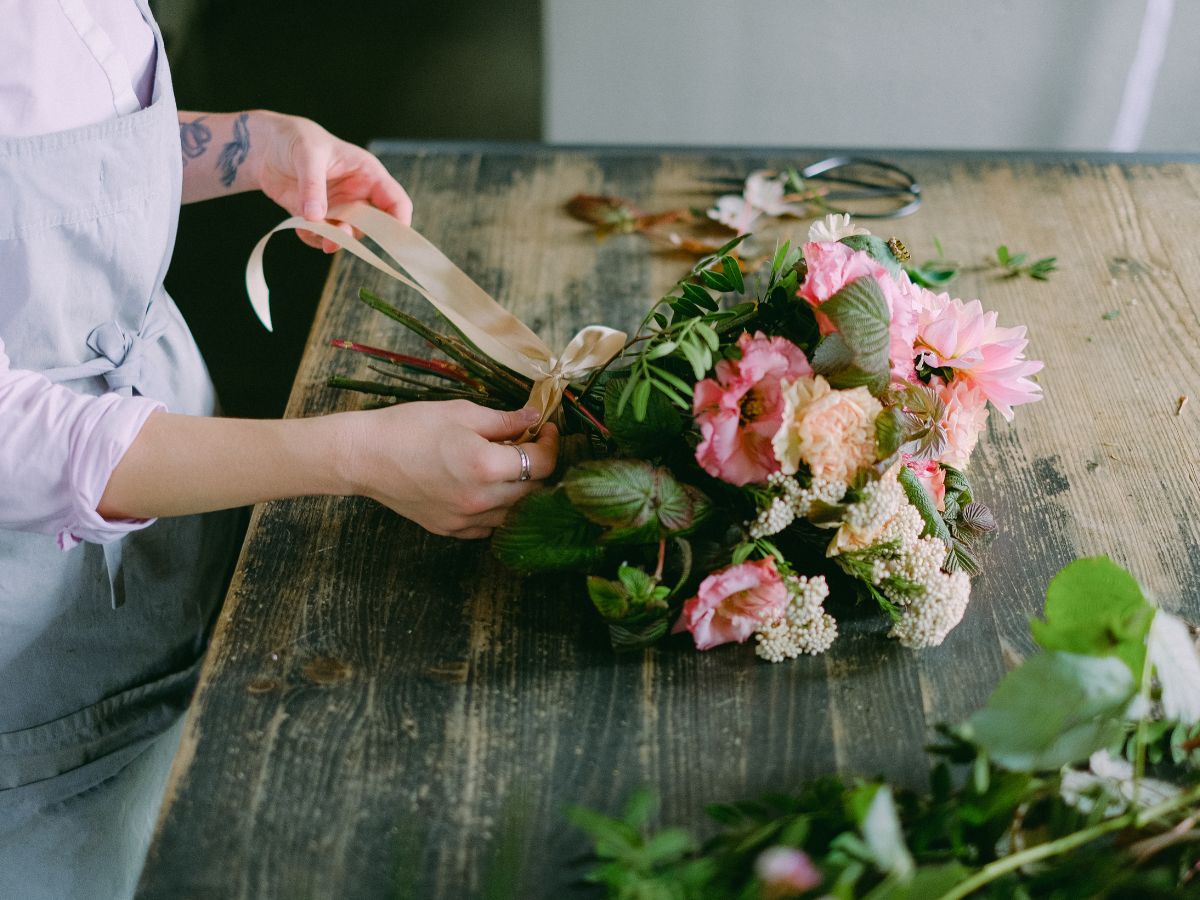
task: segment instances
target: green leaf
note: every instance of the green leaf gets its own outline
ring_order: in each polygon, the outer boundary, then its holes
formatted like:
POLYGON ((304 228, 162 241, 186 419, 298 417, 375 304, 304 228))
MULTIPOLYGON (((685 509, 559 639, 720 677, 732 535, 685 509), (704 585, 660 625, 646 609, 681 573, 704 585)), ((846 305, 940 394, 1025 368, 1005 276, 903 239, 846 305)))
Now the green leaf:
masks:
POLYGON ((620 620, 628 615, 630 606, 629 599, 629 594, 623 585, 598 576, 587 576, 587 588, 590 598, 602 617, 606 619, 620 620))
POLYGON ((639 421, 644 421, 647 415, 648 405, 651 394, 652 384, 648 379, 642 378, 633 390, 632 402, 632 406, 635 418, 639 421))
POLYGON ((772 275, 776 275, 784 268, 784 261, 787 257, 791 249, 790 242, 786 240, 778 245, 772 260, 771 267, 772 275))
POLYGON ((889 334, 890 317, 886 301, 875 279, 865 275, 849 283, 819 307, 837 329, 837 334, 831 334, 822 341, 812 359, 814 371, 825 376, 831 385, 838 388, 866 385, 875 395, 882 393, 890 383, 889 334))
MULTIPOLYGON (((620 392, 616 408, 617 415, 623 414, 632 395, 632 393, 639 380, 639 374, 637 370, 632 369, 620 392)), ((607 407, 607 390, 606 392, 606 409, 607 407)))
POLYGON ((875 429, 878 458, 886 459, 898 451, 902 444, 907 440, 909 422, 902 410, 895 406, 891 406, 884 409, 877 417, 875 423, 875 429))
POLYGON ((596 855, 601 858, 616 858, 626 855, 639 844, 641 838, 637 830, 624 821, 606 816, 595 811, 579 806, 567 807, 566 816, 571 822, 586 833, 592 839, 596 855))
POLYGON ((623 820, 634 829, 640 830, 646 828, 658 810, 658 797, 654 790, 644 786, 637 789, 629 796, 625 806, 623 820))
POLYGON ((708 287, 723 292, 728 292, 733 290, 733 286, 724 273, 718 273, 712 270, 706 269, 700 272, 700 277, 708 287))
POLYGON ((686 341, 680 344, 681 351, 692 367, 694 376, 698 380, 703 379, 707 373, 708 369, 707 362, 711 362, 711 360, 706 360, 703 352, 698 345, 690 341, 686 341))
POLYGON ((657 642, 666 635, 669 622, 668 614, 665 610, 652 615, 608 623, 610 644, 615 652, 622 653, 640 650, 657 642))
POLYGON ((716 352, 719 350, 720 340, 716 332, 708 325, 702 321, 696 321, 695 330, 706 343, 712 352, 716 352))
POLYGON ((521 572, 587 569, 601 561, 605 551, 597 544, 601 530, 591 523, 574 508, 563 491, 556 489, 536 492, 525 497, 512 508, 503 524, 496 532, 492 542, 493 553, 508 567, 521 572))
POLYGON ((647 840, 643 850, 645 857, 654 864, 662 864, 676 861, 689 852, 694 846, 693 837, 686 831, 679 828, 663 829, 647 840))
POLYGON ((965 736, 984 748, 995 762, 1013 771, 1052 771, 1079 761, 1116 740, 1123 734, 1122 714, 1135 690, 1135 682, 1126 664, 1114 657, 1099 657, 1052 651, 1037 654, 1004 677, 984 708, 971 715, 965 727, 965 736))
POLYGON ((948 547, 952 546, 952 539, 948 527, 937 510, 934 498, 919 480, 913 471, 906 466, 901 466, 898 477, 908 500, 920 513, 926 525, 921 536, 935 536, 942 540, 948 547))
MULTIPOLYGON (((628 388, 627 378, 617 376, 610 379, 605 386, 604 401, 604 420, 619 451, 628 456, 650 458, 658 456, 675 443, 684 430, 684 420, 680 413, 660 389, 647 399, 646 413, 641 420, 637 419, 632 408, 627 407, 621 412, 619 399, 628 388)), ((655 370, 659 376, 664 374, 662 370, 655 370)))
POLYGON ((683 296, 697 305, 703 308, 707 308, 711 305, 715 308, 716 304, 709 292, 700 286, 690 282, 687 282, 682 285, 681 291, 683 296))
POLYGON ((740 268, 735 260, 732 257, 724 256, 721 261, 723 271, 726 278, 732 286, 732 290, 742 294, 745 290, 743 277, 740 268))
POLYGON ((1136 680, 1141 680, 1146 652, 1146 640, 1155 611, 1131 574, 1104 555, 1076 560, 1060 571, 1050 582, 1046 596, 1045 621, 1031 620, 1030 627, 1034 637, 1044 648, 1094 656, 1115 655, 1125 662, 1136 680))
POLYGON ((656 468, 642 460, 610 459, 584 462, 571 468, 563 478, 562 486, 574 507, 593 523, 610 528, 604 536, 605 541, 651 542, 661 537, 688 532, 711 510, 709 500, 697 489, 679 482, 664 468, 656 468))
POLYGON ((908 880, 894 878, 885 880, 864 896, 862 900, 928 900, 942 896, 969 877, 971 873, 960 862, 955 861, 947 863, 919 867, 908 880))
POLYGON ((855 250, 864 251, 872 258, 888 269, 890 275, 895 278, 899 277, 902 270, 901 263, 892 252, 886 241, 875 235, 852 235, 841 239, 841 243, 855 250))

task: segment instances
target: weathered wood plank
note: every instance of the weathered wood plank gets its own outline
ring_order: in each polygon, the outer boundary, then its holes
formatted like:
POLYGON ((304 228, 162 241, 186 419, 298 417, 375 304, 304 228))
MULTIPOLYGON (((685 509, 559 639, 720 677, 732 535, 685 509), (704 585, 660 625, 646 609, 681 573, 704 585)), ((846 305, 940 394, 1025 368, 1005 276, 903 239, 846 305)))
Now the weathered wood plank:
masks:
MULTIPOLYGON (((1025 622, 1040 606, 1048 576, 1076 555, 1106 551, 1133 569, 1167 606, 1200 619, 1200 375, 1200 169, 1192 165, 1127 165, 918 156, 907 160, 924 185, 927 205, 917 216, 876 230, 904 236, 918 259, 932 254, 935 235, 952 257, 975 263, 1000 245, 1059 258, 1062 269, 1046 284, 967 272, 954 290, 999 311, 1001 325, 1028 324, 1047 397, 1008 425, 994 415, 973 467, 979 490, 1003 524, 965 621, 940 650, 914 654, 884 640, 882 626, 851 617, 829 656, 775 666, 757 663, 748 647, 696 654, 681 640, 632 657, 613 657, 575 579, 550 577, 520 581, 494 563, 485 546, 433 538, 365 500, 311 498, 258 508, 209 656, 140 892, 142 897, 362 897, 567 896, 583 842, 559 814, 569 801, 613 809, 643 782, 662 787, 666 817, 696 821, 704 802, 782 788, 835 769, 923 784, 929 725, 962 717, 982 701, 1007 665, 1031 650, 1025 622), (1193 400, 1176 416, 1179 396, 1193 400)), ((654 253, 633 236, 599 241, 560 209, 574 192, 620 192, 649 209, 705 203, 712 197, 701 177, 789 161, 751 153, 616 153, 499 148, 489 152, 398 153, 385 158, 417 201, 417 225, 479 282, 555 345, 591 320, 628 327, 681 272, 681 258, 654 253)), ((361 373, 360 361, 327 347, 333 336, 397 346, 399 330, 352 299, 360 285, 404 303, 401 293, 362 265, 340 257, 334 265, 287 413, 298 417, 356 407, 362 398, 325 387, 329 372, 361 373)))

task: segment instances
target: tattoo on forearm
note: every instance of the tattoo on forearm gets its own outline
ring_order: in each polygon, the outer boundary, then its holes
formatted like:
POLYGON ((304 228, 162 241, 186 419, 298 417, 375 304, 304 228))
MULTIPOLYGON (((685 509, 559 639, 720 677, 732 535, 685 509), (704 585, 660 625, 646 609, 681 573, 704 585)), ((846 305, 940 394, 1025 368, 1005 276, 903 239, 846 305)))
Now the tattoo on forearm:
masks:
POLYGON ((206 116, 201 116, 190 122, 180 123, 179 127, 183 161, 185 167, 188 160, 197 158, 205 153, 212 138, 211 129, 203 123, 206 116))
POLYGON ((220 181, 226 187, 232 187, 239 167, 245 162, 250 148, 250 137, 247 123, 248 114, 242 112, 234 122, 233 131, 233 139, 222 147, 217 163, 217 167, 220 173, 220 181))

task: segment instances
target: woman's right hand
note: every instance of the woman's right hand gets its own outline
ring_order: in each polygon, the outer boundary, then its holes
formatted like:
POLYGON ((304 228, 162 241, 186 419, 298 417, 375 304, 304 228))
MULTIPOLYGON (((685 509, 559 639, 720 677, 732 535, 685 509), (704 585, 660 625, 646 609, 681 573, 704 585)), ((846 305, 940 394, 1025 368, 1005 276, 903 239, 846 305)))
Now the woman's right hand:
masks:
POLYGON ((538 487, 554 471, 560 442, 556 426, 546 423, 536 440, 520 445, 529 458, 531 480, 521 483, 521 455, 515 447, 501 442, 515 439, 538 420, 537 410, 497 411, 462 400, 438 402, 413 402, 376 410, 346 414, 345 477, 354 493, 369 496, 434 533, 466 539, 487 537, 515 502, 538 487))

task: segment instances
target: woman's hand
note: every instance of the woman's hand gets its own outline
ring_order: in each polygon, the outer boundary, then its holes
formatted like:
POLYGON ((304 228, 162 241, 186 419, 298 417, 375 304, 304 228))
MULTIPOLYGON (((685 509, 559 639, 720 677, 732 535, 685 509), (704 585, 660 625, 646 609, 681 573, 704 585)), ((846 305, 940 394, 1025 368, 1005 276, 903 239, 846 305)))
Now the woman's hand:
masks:
POLYGON ((536 410, 501 412, 458 400, 442 402, 414 402, 378 410, 353 413, 344 454, 347 481, 354 493, 369 496, 434 533, 467 539, 487 537, 502 522, 509 508, 554 472, 560 439, 555 425, 547 423, 536 440, 520 445, 529 458, 531 481, 520 482, 521 457, 516 447, 499 442, 515 439, 538 420, 536 410))
POLYGON ((546 424, 537 440, 520 445, 529 460, 531 480, 521 482, 521 455, 515 447, 501 442, 519 437, 538 418, 532 411, 498 412, 462 400, 408 403, 383 409, 283 420, 224 419, 153 412, 114 470, 96 509, 104 519, 136 519, 191 514, 296 496, 361 494, 375 499, 431 531, 461 538, 483 538, 502 522, 508 509, 554 471, 559 444, 557 428, 546 424))
MULTIPOLYGON (((264 136, 257 162, 257 180, 261 191, 290 213, 314 221, 323 220, 331 206, 358 200, 367 202, 406 224, 411 224, 412 204, 407 194, 376 157, 362 148, 336 138, 318 124, 304 118, 263 111, 255 114, 251 132, 264 136)), ((299 231, 300 239, 329 253, 337 249, 332 242, 310 232, 299 231)), ((353 233, 349 226, 342 226, 349 233, 353 233)))

